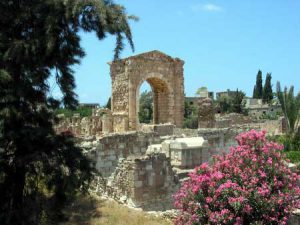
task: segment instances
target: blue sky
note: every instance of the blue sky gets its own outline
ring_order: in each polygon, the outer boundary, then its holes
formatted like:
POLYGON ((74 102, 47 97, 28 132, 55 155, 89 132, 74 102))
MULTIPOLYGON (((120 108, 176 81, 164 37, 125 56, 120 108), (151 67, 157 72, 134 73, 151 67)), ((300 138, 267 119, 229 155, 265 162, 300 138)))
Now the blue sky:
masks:
MULTIPOLYGON (((137 22, 132 22, 132 31, 136 50, 133 54, 128 44, 122 54, 122 58, 152 50, 159 50, 173 57, 179 57, 185 61, 184 69, 185 87, 186 96, 194 96, 198 87, 205 86, 211 91, 217 92, 222 90, 239 88, 251 96, 258 69, 262 69, 264 77, 267 72, 272 72, 273 89, 275 90, 276 81, 280 81, 282 85, 293 85, 298 93, 300 86, 300 0, 226 0, 220 1, 184 0, 120 0, 115 2, 125 6, 129 14, 134 14, 141 19, 137 22)), ((80 102, 93 102, 105 104, 111 93, 111 83, 108 62, 112 60, 115 41, 114 37, 108 37, 103 41, 98 41, 95 35, 82 33, 82 45, 86 52, 86 56, 79 65, 74 67, 78 94, 80 102)))

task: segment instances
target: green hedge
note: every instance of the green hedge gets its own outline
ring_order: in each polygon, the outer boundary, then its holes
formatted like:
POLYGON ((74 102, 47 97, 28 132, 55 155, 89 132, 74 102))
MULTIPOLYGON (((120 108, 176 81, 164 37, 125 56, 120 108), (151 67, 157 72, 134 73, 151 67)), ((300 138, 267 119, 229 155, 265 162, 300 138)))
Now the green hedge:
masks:
POLYGON ((76 108, 78 109, 72 110, 64 108, 57 109, 55 113, 56 115, 60 114, 64 114, 66 118, 67 117, 71 117, 75 114, 80 114, 81 117, 88 117, 92 115, 92 109, 93 108, 89 107, 84 106, 86 107, 79 106, 81 107, 76 108))

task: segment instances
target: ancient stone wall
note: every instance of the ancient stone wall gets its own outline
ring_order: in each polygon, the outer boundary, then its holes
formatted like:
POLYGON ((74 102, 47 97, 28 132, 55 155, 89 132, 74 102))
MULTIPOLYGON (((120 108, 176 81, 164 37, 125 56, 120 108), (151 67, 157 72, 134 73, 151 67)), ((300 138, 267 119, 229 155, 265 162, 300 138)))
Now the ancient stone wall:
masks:
POLYGON ((152 125, 146 124, 142 124, 139 129, 139 131, 144 132, 152 132, 156 133, 160 136, 162 136, 173 135, 175 127, 173 124, 156 124, 152 125))
POLYGON ((217 113, 215 126, 217 128, 224 128, 237 125, 248 124, 254 122, 251 118, 251 117, 243 115, 244 114, 232 113, 228 113, 230 114, 226 114, 222 115, 218 114, 217 113))
POLYGON ((179 138, 171 137, 165 141, 155 132, 148 133, 140 132, 129 132, 127 133, 113 134, 107 135, 97 139, 93 138, 85 139, 80 145, 92 160, 99 175, 95 182, 95 189, 98 193, 106 195, 119 201, 136 207, 140 207, 146 210, 164 210, 172 208, 173 200, 172 196, 178 188, 182 179, 187 176, 188 171, 204 162, 208 161, 208 146, 207 141, 200 137, 192 138, 179 138), (187 171, 182 171, 179 169, 190 169, 187 171), (162 146, 165 142, 170 144, 162 146), (177 168, 173 170, 173 166, 177 168))
POLYGON ((174 136, 179 137, 196 137, 198 136, 198 132, 197 129, 181 128, 174 128, 174 133, 173 131, 174 136))
POLYGON ((172 196, 179 187, 177 178, 172 169, 169 159, 163 154, 160 153, 154 154, 136 157, 130 157, 120 162, 115 172, 112 176, 110 184, 106 188, 109 195, 114 196, 114 198, 135 207, 140 207, 146 210, 165 210, 173 208, 173 200, 172 196))
POLYGON ((102 120, 100 116, 82 117, 84 118, 77 116, 72 116, 74 117, 66 118, 62 117, 56 125, 55 123, 54 129, 56 133, 69 132, 71 132, 74 136, 78 137, 83 136, 98 136, 102 134, 102 120))
POLYGON ((237 144, 235 140, 235 138, 239 132, 243 131, 239 129, 222 128, 224 129, 214 128, 205 128, 203 129, 198 129, 198 135, 202 137, 206 140, 208 141, 209 147, 209 158, 210 158, 214 155, 219 154, 222 152, 228 152, 230 147, 232 146, 236 146, 237 144))
POLYGON ((148 146, 152 144, 160 143, 161 141, 160 137, 156 134, 152 133, 127 132, 129 133, 113 134, 104 136, 97 140, 84 142, 82 142, 81 147, 90 152, 90 157, 94 160, 95 166, 98 172, 102 174, 102 176, 107 177, 111 175, 115 170, 117 166, 119 161, 132 155, 137 156, 144 155, 146 152, 148 146))

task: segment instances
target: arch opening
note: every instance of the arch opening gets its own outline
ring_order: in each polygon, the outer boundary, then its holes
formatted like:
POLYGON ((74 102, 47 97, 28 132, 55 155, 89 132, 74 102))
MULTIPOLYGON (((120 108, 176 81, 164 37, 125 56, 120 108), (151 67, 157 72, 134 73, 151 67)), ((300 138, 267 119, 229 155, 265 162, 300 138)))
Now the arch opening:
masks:
MULTIPOLYGON (((167 83, 163 80, 159 78, 154 77, 150 77, 142 81, 140 85, 138 86, 137 91, 137 109, 136 107, 137 113, 137 123, 139 124, 142 122, 140 118, 140 115, 142 115, 145 108, 141 107, 140 96, 140 91, 143 93, 144 88, 148 86, 148 90, 152 92, 152 119, 151 123, 154 124, 166 123, 169 122, 169 96, 170 92, 167 83)), ((148 111, 147 108, 146 111, 148 111)))
POLYGON ((142 124, 142 123, 147 124, 152 124, 153 122, 153 93, 151 85, 146 81, 144 81, 141 86, 139 90, 138 105, 138 115, 139 123, 142 124))

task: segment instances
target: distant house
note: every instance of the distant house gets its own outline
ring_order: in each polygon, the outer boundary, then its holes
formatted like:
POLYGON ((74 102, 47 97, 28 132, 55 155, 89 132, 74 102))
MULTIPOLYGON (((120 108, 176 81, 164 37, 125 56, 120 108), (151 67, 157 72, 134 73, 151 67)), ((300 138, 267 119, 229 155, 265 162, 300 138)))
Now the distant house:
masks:
POLYGON ((229 89, 226 90, 228 91, 218 92, 216 94, 216 99, 218 99, 222 97, 234 97, 236 93, 236 91, 232 91, 229 89))
POLYGON ((197 106, 198 102, 200 99, 200 97, 185 97, 185 101, 188 102, 189 105, 192 105, 197 106))
POLYGON ((195 105, 193 106, 198 107, 198 103, 200 99, 207 98, 215 99, 214 98, 214 92, 209 92, 206 87, 202 87, 198 89, 196 95, 198 96, 192 97, 185 97, 185 102, 186 102, 190 105, 195 105))
POLYGON ((208 87, 202 87, 198 89, 196 93, 197 97, 204 98, 209 98, 214 99, 214 92, 209 92, 207 88, 208 87))
POLYGON ((97 109, 95 108, 100 108, 100 104, 98 103, 80 103, 79 106, 82 107, 87 107, 97 109))
POLYGON ((262 100, 263 99, 256 99, 247 97, 243 100, 245 104, 245 109, 247 109, 249 115, 253 117, 260 118, 266 116, 275 118, 276 116, 277 115, 282 112, 281 107, 279 104, 270 105, 268 104, 264 104, 262 100))
POLYGON ((190 105, 195 105, 193 106, 198 107, 198 103, 200 99, 207 98, 215 99, 214 98, 214 92, 209 92, 207 88, 208 87, 202 87, 198 89, 196 95, 198 96, 192 97, 185 97, 185 102, 186 102, 190 105))

